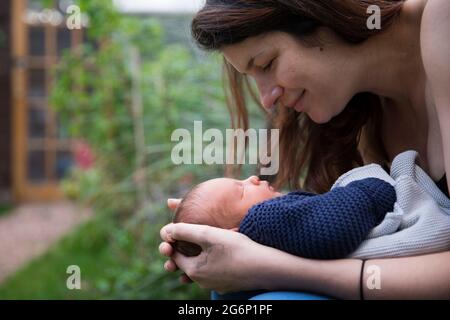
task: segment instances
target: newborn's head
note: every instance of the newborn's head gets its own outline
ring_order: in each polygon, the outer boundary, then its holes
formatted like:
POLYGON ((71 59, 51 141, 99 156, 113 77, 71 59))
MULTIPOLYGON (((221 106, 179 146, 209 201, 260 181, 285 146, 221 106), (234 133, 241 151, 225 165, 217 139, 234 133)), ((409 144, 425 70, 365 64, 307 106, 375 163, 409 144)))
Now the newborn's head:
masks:
MULTIPOLYGON (((202 224, 237 231, 241 222, 244 218, 250 208, 258 203, 282 195, 270 186, 267 181, 261 181, 257 176, 252 176, 245 180, 240 180, 225 178, 221 178, 209 180, 198 185, 188 192, 176 210, 173 222, 176 223, 181 222, 195 224, 202 224)), ((181 247, 187 243, 177 242, 176 249, 187 255, 181 247)))

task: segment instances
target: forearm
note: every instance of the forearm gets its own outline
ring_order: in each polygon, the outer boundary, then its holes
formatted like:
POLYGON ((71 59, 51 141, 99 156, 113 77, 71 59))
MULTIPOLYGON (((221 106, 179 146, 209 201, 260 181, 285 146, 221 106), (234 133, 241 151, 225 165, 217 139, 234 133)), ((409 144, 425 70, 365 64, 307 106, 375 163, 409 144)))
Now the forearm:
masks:
MULTIPOLYGON (((405 299, 450 298, 450 252, 436 254, 403 258, 370 260, 366 261, 363 281, 364 299, 405 299), (371 269, 379 271, 379 288, 369 288, 373 281, 376 273, 369 273, 371 269)), ((362 261, 353 259, 327 260, 313 260, 301 258, 278 251, 267 262, 267 267, 264 272, 265 278, 262 284, 264 289, 273 290, 303 290, 328 295, 340 299, 360 299, 360 276, 362 261)))
POLYGON ((360 273, 362 261, 355 259, 323 260, 315 260, 302 258, 280 251, 273 249, 275 251, 269 254, 270 259, 265 259, 262 266, 259 269, 262 274, 260 278, 261 289, 270 290, 280 290, 307 291, 326 295, 340 299, 360 299, 359 287, 360 273))
MULTIPOLYGON (((450 252, 440 253, 420 256, 391 259, 380 259, 368 261, 371 265, 375 265, 379 268, 381 275, 381 289, 377 290, 370 290, 364 285, 366 299, 450 299, 450 252)), ((365 284, 370 276, 370 275, 365 272, 365 284)))

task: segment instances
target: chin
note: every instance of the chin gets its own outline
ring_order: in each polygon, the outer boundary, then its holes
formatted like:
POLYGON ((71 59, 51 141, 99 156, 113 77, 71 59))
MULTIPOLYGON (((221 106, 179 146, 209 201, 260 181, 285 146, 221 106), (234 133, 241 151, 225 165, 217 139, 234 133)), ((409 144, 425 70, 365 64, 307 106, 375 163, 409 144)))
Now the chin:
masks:
POLYGON ((313 108, 312 112, 307 112, 308 115, 310 119, 314 122, 318 124, 325 124, 329 122, 335 117, 340 114, 343 110, 342 108, 338 108, 334 109, 326 108, 320 109, 322 108, 313 108), (340 110, 338 111, 333 111, 335 110, 340 110), (318 112, 313 112, 316 111, 318 112))
POLYGON ((350 100, 345 98, 340 97, 336 97, 336 98, 332 100, 328 99, 323 99, 317 100, 304 110, 310 119, 310 120, 317 124, 325 124, 331 121, 335 117, 341 113, 342 113, 345 108, 350 100))
POLYGON ((327 123, 333 118, 331 115, 327 114, 320 114, 308 113, 308 115, 311 120, 317 124, 323 124, 327 123))

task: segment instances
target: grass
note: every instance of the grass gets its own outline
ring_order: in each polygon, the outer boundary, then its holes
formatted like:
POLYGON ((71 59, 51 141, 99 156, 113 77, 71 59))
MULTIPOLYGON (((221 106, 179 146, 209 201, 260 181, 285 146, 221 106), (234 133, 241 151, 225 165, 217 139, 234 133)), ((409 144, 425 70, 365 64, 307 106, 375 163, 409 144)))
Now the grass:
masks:
POLYGON ((101 274, 115 263, 114 259, 108 247, 107 229, 103 228, 99 221, 93 220, 80 226, 73 232, 67 236, 42 256, 34 260, 19 270, 0 287, 0 299, 95 299, 101 297, 101 293, 95 287, 95 281, 101 274), (66 272, 68 265, 77 265, 81 268, 82 290, 69 290, 66 286, 66 281, 69 276, 66 272))
POLYGON ((159 243, 159 225, 144 224, 141 235, 147 240, 139 242, 137 237, 120 228, 114 228, 108 218, 96 218, 81 225, 51 248, 48 252, 32 261, 16 272, 0 286, 0 299, 78 299, 208 299, 209 293, 195 285, 186 286, 180 284, 176 275, 165 272, 162 267, 164 259, 157 252, 157 247, 159 243), (66 282, 69 275, 66 271, 69 265, 79 265, 81 272, 81 290, 67 290, 66 282))
POLYGON ((0 202, 0 216, 5 215, 11 211, 12 209, 11 205, 5 204, 1 204, 0 202))

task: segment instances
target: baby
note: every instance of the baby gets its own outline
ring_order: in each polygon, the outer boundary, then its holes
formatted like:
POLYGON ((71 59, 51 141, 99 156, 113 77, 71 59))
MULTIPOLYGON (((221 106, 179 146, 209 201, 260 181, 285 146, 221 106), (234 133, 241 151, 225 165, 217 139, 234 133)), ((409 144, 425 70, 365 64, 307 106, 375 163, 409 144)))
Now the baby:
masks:
MULTIPOLYGON (((245 180, 239 180, 224 178, 209 180, 196 186, 188 192, 176 210, 173 221, 175 223, 181 222, 195 224, 203 224, 240 232, 257 242, 306 258, 325 259, 335 259, 345 257, 356 249, 372 229, 382 221, 386 213, 393 211, 396 195, 395 190, 389 183, 377 178, 368 178, 352 182, 344 187, 338 187, 324 194, 316 194, 300 191, 283 194, 277 191, 266 181, 261 181, 257 176, 252 176, 245 180)), ((176 250, 188 256, 198 255, 202 250, 197 244, 177 240, 174 244, 176 250)))

